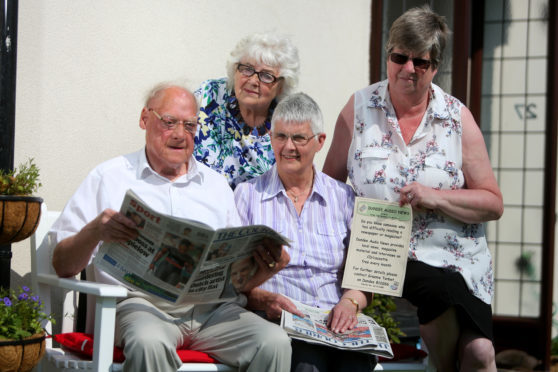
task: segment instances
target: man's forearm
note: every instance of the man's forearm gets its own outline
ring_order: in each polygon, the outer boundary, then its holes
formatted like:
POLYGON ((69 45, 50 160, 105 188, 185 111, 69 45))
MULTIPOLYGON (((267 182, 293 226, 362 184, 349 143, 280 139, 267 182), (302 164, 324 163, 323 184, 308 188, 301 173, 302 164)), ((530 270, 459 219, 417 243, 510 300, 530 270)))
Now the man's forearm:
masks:
POLYGON ((90 223, 83 228, 80 232, 59 242, 54 249, 52 264, 58 276, 63 277, 70 277, 74 276, 83 270, 87 265, 99 241, 90 223))
POLYGON ((247 308, 251 310, 265 310, 267 305, 267 299, 271 293, 268 291, 259 288, 255 288, 246 293, 248 301, 247 308))

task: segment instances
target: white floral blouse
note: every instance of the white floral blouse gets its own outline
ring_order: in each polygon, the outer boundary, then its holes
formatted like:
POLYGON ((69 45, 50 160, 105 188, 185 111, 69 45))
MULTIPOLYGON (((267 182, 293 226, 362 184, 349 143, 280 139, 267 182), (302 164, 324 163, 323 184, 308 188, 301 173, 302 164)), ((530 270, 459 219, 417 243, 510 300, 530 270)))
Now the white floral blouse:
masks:
MULTIPOLYGON (((431 85, 429 105, 421 123, 408 145, 404 142, 396 115, 389 96, 386 80, 365 88, 355 93, 354 102, 354 133, 348 156, 349 177, 357 195, 391 201, 398 201, 400 188, 415 181, 436 189, 459 189, 464 187, 464 177, 461 169, 462 163, 461 137, 462 133, 461 116, 462 103, 435 85, 431 85)), ((421 261, 432 266, 446 268, 460 272, 472 293, 489 305, 493 296, 493 276, 491 255, 487 246, 483 224, 467 224, 439 212, 430 210, 422 212, 414 211, 412 235, 409 250, 409 259, 421 261)))

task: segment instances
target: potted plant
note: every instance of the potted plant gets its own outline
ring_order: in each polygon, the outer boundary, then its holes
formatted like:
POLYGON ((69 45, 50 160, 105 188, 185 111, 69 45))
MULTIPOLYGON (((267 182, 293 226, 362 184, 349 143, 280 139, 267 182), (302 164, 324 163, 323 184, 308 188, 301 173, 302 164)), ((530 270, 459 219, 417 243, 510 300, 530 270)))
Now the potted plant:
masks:
POLYGON ((54 321, 51 315, 44 313, 42 304, 38 297, 33 295, 27 287, 23 286, 17 293, 10 289, 1 289, 0 294, 0 371, 30 371, 38 362, 45 352, 45 333, 43 327, 45 321, 54 321))
POLYGON ((16 242, 24 239, 30 236, 35 230, 38 225, 40 217, 42 198, 31 195, 36 192, 41 185, 39 181, 39 168, 34 164, 33 159, 29 159, 27 163, 20 164, 19 167, 10 171, 0 170, 0 245, 16 242))
POLYGON ((373 317, 379 325, 385 328, 390 341, 393 344, 401 343, 399 337, 405 336, 405 333, 400 329, 399 324, 392 316, 392 312, 396 310, 396 305, 392 298, 393 297, 379 294, 374 294, 373 301, 362 311, 367 315, 373 317))

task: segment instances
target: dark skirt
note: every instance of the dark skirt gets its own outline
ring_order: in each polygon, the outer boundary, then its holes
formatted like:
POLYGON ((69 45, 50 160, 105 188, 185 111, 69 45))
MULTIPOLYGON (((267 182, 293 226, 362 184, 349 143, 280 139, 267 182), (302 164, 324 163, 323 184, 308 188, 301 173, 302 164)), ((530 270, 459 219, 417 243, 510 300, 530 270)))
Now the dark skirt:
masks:
POLYGON ((407 266, 403 292, 403 297, 417 307, 417 313, 420 324, 426 324, 443 314, 446 310, 453 306, 455 307, 460 328, 467 329, 480 334, 489 339, 493 340, 492 319, 492 311, 490 306, 472 294, 466 284, 462 276, 457 272, 442 268, 437 268, 418 261, 408 261, 407 266))

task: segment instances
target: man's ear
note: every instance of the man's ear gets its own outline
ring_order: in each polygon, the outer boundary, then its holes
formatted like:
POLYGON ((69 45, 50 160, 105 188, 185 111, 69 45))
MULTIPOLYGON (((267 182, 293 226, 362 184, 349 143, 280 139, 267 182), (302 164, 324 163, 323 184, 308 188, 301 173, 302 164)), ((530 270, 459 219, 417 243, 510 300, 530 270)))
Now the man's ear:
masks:
POLYGON ((147 108, 145 106, 141 111, 139 123, 140 128, 145 129, 146 129, 146 123, 148 119, 148 116, 149 112, 147 108))

